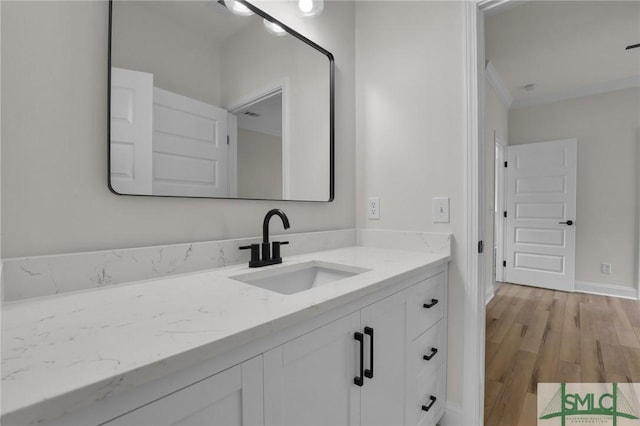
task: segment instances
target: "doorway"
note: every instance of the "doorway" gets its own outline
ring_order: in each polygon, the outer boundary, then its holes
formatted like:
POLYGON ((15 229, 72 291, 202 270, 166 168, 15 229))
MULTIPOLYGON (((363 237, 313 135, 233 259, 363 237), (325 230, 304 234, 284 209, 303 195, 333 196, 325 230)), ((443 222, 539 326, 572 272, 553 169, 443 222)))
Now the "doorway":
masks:
MULTIPOLYGON (((640 114, 640 54, 629 55, 624 39, 640 39, 640 6, 635 2, 492 2, 479 2, 479 62, 490 66, 481 67, 479 125, 487 146, 499 135, 512 146, 572 138, 577 138, 576 215, 573 219, 565 215, 561 221, 574 220, 576 236, 575 292, 543 289, 542 278, 533 288, 507 284, 497 290, 486 311, 485 424, 520 424, 521 414, 528 418, 521 424, 535 424, 535 384, 544 381, 638 381, 640 372, 636 364, 640 356, 634 323, 639 309, 639 223, 640 174, 638 170, 640 114), (510 46, 507 54, 500 53, 495 45, 499 40, 510 46), (600 65, 588 65, 589 55, 600 58, 600 65), (516 407, 514 412, 494 410, 508 405, 516 407), (492 74, 484 91, 485 73, 492 74), (608 363, 605 359, 619 359, 626 362, 608 363), (615 73, 626 69, 624 77, 615 73)), ((501 226, 499 203, 495 197, 499 180, 498 157, 492 148, 483 163, 493 184, 485 186, 484 200, 495 216, 489 223, 495 227, 501 226)), ((488 263, 495 273, 485 265, 486 285, 489 294, 498 280, 506 279, 500 273, 499 244, 495 244, 493 260, 488 263)), ((516 224, 503 236, 510 243, 516 243, 516 224)), ((500 241, 500 230, 489 230, 496 241, 500 241)), ((529 231, 528 242, 540 243, 529 231)), ((564 259, 556 266, 567 268, 564 259)))

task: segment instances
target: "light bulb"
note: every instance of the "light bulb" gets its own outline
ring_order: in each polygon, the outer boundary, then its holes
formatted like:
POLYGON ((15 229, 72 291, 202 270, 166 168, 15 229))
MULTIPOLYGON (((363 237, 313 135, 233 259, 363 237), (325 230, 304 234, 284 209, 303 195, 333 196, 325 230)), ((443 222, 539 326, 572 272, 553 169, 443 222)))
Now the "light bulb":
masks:
POLYGON ((323 0, 298 0, 298 6, 303 16, 311 16, 318 15, 323 10, 324 4, 323 0))
POLYGON ((279 36, 287 34, 286 32, 281 26, 266 19, 263 19, 263 24, 267 30, 271 33, 279 36))
POLYGON ((311 11, 313 7, 313 0, 299 0, 299 7, 301 11, 305 14, 311 12, 311 11))
POLYGON ((241 3, 237 1, 233 0, 224 0, 224 3, 227 8, 235 14, 242 16, 250 16, 254 14, 248 7, 241 3))

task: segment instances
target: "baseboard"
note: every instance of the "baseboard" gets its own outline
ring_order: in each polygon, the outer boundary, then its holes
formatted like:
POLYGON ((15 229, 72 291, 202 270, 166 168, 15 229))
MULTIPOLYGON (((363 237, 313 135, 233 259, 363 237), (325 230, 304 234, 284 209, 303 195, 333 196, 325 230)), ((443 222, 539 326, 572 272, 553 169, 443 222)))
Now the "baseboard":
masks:
POLYGON ((445 407, 445 413, 441 420, 439 421, 438 426, 462 426, 462 408, 460 404, 447 401, 445 407))
POLYGON ((495 295, 495 291, 494 290, 490 290, 492 291, 487 292, 485 298, 485 305, 489 304, 489 302, 493 299, 495 295))
POLYGON ((621 286, 576 280, 575 283, 575 291, 578 292, 624 298, 638 300, 638 296, 637 289, 630 287, 621 286))

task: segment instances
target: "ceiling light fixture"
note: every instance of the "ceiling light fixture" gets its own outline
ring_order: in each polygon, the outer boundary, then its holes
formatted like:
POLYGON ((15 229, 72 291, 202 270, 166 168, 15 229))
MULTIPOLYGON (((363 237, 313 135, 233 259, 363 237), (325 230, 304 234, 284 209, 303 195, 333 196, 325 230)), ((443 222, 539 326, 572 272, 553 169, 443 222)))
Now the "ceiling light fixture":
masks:
POLYGON ((313 16, 317 15, 321 13, 324 7, 324 0, 298 0, 298 6, 302 15, 305 16, 313 16))
POLYGON ((224 5, 232 12, 237 15, 242 16, 250 16, 254 14, 254 12, 250 10, 247 6, 235 0, 224 0, 224 5))
POLYGON ((285 35, 287 34, 285 30, 279 25, 266 19, 263 19, 263 23, 266 29, 271 33, 280 36, 285 35))

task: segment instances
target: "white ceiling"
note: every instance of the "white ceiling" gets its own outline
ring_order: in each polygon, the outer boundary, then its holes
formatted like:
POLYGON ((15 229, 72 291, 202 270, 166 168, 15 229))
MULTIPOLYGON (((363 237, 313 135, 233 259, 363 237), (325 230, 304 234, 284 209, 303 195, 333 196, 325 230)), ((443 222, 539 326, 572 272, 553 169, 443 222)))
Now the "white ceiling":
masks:
POLYGON ((492 63, 509 93, 516 103, 525 101, 529 98, 549 97, 555 94, 584 91, 590 87, 614 87, 613 82, 640 81, 640 49, 624 50, 627 45, 640 43, 640 1, 529 1, 486 17, 485 26, 486 59, 492 63), (535 90, 527 92, 522 87, 532 82, 537 86, 535 90))
POLYGON ((282 136, 282 92, 277 93, 250 105, 241 108, 232 112, 238 117, 238 127, 244 129, 267 134, 274 136, 282 136))

